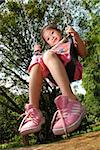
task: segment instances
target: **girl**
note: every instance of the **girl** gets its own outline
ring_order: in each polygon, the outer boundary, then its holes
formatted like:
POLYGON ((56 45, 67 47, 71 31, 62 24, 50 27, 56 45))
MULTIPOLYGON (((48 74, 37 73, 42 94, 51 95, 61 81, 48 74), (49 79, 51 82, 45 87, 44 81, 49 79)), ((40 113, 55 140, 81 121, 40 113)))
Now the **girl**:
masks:
MULTIPOLYGON (((35 45, 34 48, 36 55, 33 56, 32 60, 28 69, 30 73, 29 90, 29 104, 25 104, 25 116, 19 128, 20 133, 24 135, 27 134, 37 132, 41 129, 41 124, 45 123, 45 119, 42 114, 42 113, 39 108, 39 103, 40 95, 42 84, 44 78, 51 74, 57 85, 59 86, 61 93, 54 101, 58 110, 57 111, 54 115, 51 124, 53 133, 56 135, 60 135, 67 134, 67 132, 71 132, 78 128, 85 113, 84 107, 81 105, 77 98, 73 93, 70 86, 70 82, 77 80, 81 78, 81 73, 79 63, 77 59, 77 61, 75 69, 71 72, 70 63, 72 59, 72 57, 70 51, 70 46, 69 42, 64 42, 62 43, 63 40, 61 32, 56 26, 51 24, 44 27, 41 31, 41 35, 45 42, 52 48, 48 50, 42 54, 37 55, 37 51, 41 52, 42 50, 40 46, 41 45, 35 45)), ((87 52, 85 46, 78 33, 70 26, 69 25, 66 29, 66 31, 67 35, 71 34, 74 38, 74 42, 75 48, 76 46, 78 50, 76 54, 78 57, 78 55, 82 57, 86 56, 87 52)))

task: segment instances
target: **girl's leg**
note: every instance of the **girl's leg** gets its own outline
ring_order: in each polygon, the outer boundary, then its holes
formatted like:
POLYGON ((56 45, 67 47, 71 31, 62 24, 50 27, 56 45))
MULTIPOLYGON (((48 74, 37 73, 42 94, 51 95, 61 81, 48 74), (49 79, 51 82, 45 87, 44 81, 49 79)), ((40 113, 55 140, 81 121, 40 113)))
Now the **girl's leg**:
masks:
POLYGON ((43 59, 45 64, 48 68, 50 71, 54 79, 60 88, 62 95, 58 96, 54 101, 56 105, 58 110, 61 110, 56 118, 54 114, 52 122, 51 124, 52 126, 52 130, 55 135, 59 135, 66 134, 67 136, 67 132, 71 132, 78 128, 80 124, 82 119, 83 119, 85 112, 85 111, 83 107, 80 103, 80 102, 75 100, 77 99, 76 97, 73 93, 71 89, 69 80, 65 69, 62 63, 57 56, 57 55, 49 51, 44 55, 43 59), (59 117, 60 116, 62 117, 59 117))
POLYGON ((60 60, 55 53, 48 51, 44 54, 43 60, 45 64, 49 70, 53 77, 56 82, 60 88, 60 89, 62 93, 62 95, 67 96, 72 99, 76 99, 76 97, 73 93, 71 89, 70 84, 68 77, 68 76, 64 67, 64 66, 60 60))
POLYGON ((25 116, 22 121, 19 127, 19 132, 23 135, 24 135, 37 132, 41 130, 41 128, 42 124, 46 121, 45 120, 42 114, 42 113, 39 109, 39 102, 41 90, 43 77, 42 78, 41 67, 39 64, 37 64, 33 66, 30 73, 29 88, 29 103, 25 105, 25 116))
POLYGON ((41 66, 39 64, 35 64, 37 65, 34 65, 34 68, 33 66, 30 73, 29 86, 29 103, 32 104, 35 108, 39 109, 39 102, 40 96, 42 85, 43 77, 41 71, 41 66))

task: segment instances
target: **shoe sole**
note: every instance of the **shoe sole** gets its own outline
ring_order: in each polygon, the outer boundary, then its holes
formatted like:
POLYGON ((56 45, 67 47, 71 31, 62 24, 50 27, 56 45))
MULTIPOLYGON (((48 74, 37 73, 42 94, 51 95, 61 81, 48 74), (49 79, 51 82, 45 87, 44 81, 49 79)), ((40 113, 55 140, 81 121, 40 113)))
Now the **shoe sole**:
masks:
MULTIPOLYGON (((85 117, 86 113, 85 109, 83 109, 83 111, 77 121, 72 124, 68 126, 67 127, 66 129, 67 133, 73 132, 75 130, 79 127, 83 118, 85 117)), ((61 129, 53 129, 54 136, 55 135, 64 135, 65 133, 63 128, 59 128, 61 129)))
POLYGON ((41 130, 41 126, 45 123, 45 119, 43 118, 40 124, 40 125, 35 128, 30 127, 30 128, 27 129, 29 130, 25 130, 19 133, 22 135, 27 135, 33 133, 39 132, 41 130))

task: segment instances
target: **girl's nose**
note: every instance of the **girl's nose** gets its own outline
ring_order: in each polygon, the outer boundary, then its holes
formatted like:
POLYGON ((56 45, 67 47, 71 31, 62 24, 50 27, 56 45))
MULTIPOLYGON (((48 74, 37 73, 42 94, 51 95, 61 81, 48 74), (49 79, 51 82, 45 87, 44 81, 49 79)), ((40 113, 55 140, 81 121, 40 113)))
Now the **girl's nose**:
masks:
POLYGON ((54 38, 54 36, 52 36, 52 41, 54 38))

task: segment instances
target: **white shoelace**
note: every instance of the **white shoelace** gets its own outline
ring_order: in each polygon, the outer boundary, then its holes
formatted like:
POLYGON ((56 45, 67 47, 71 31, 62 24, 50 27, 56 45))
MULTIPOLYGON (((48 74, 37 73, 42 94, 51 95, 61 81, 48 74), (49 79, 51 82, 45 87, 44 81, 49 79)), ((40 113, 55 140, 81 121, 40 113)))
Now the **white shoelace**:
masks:
MULTIPOLYGON (((36 110, 32 111, 29 110, 29 111, 22 114, 19 118, 25 116, 22 121, 19 127, 18 131, 21 131, 21 129, 26 119, 31 115, 35 116, 35 112, 34 111, 36 110)), ((36 120, 34 116, 34 119, 32 120, 36 125, 37 123, 37 118, 36 120)), ((32 118, 33 118, 33 117, 32 116, 32 118)))
MULTIPOLYGON (((54 114, 52 121, 51 121, 51 129, 52 129, 53 125, 54 124, 55 120, 61 119, 62 122, 62 126, 63 126, 64 132, 67 137, 67 129, 66 129, 66 125, 65 124, 64 118, 67 118, 68 114, 67 111, 64 112, 64 109, 63 109, 63 112, 61 110, 58 110, 54 114), (62 114, 63 113, 63 114, 62 114)), ((66 109, 65 109, 66 110, 66 109)))

